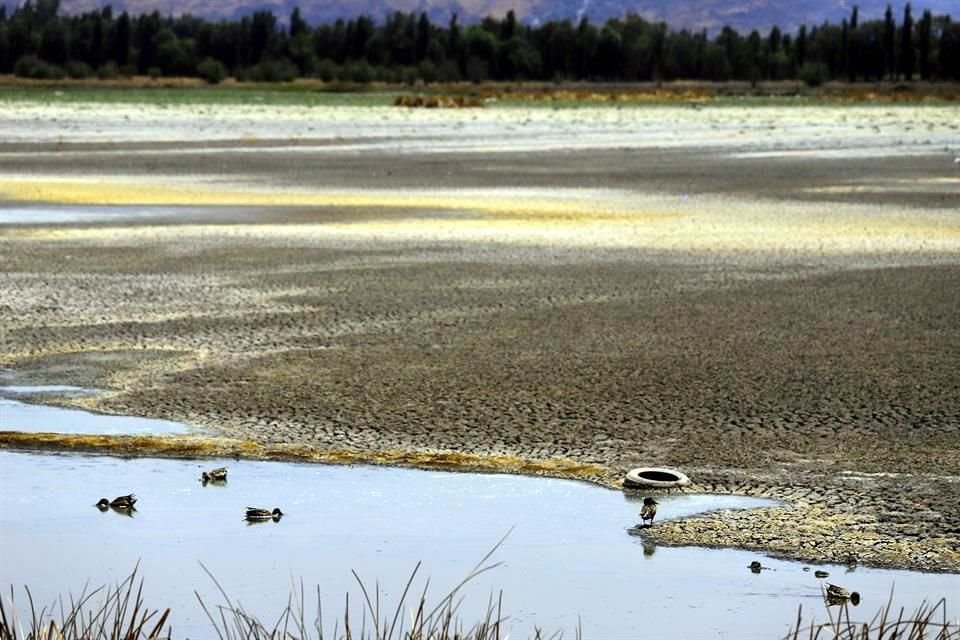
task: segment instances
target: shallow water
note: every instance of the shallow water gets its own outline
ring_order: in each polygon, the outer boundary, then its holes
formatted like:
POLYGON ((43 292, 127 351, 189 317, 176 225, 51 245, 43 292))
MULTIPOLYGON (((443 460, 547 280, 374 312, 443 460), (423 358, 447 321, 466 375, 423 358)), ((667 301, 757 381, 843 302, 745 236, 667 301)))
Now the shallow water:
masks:
MULTIPOLYGON (((16 586, 21 606, 27 584, 38 603, 51 604, 55 597, 122 580, 139 561, 149 607, 171 607, 174 637, 208 637, 213 633, 192 592, 196 590, 208 605, 221 603, 216 588, 199 563, 207 566, 231 596, 269 624, 286 606, 292 580, 303 580, 309 604, 319 588, 329 626, 343 612, 344 594, 350 592, 351 616, 359 626, 362 595, 350 570, 355 570, 371 591, 378 583, 384 608, 392 612, 417 561, 424 561, 413 591, 418 594, 429 576, 432 602, 446 594, 509 530, 510 534, 490 560, 503 564, 468 585, 461 618, 469 624, 479 620, 490 595, 501 591, 511 637, 530 637, 535 627, 572 634, 580 621, 585 639, 651 636, 697 638, 770 638, 785 635, 801 604, 807 614, 826 620, 820 581, 800 565, 741 551, 655 547, 626 531, 638 521, 639 498, 578 482, 493 474, 462 474, 360 466, 351 467, 224 460, 167 460, 2 451, 0 455, 0 587, 16 586), (97 499, 133 492, 140 497, 134 517, 94 508, 97 499), (287 514, 278 522, 249 525, 242 520, 246 506, 279 507, 287 514), (230 467, 228 484, 201 486, 200 471, 222 465, 230 467), (755 558, 771 569, 753 575, 746 567, 755 558)), ((896 603, 911 609, 925 599, 956 598, 958 576, 860 569, 852 573, 830 566, 831 581, 860 592, 864 600, 856 611, 869 620, 895 587, 896 603)), ((671 518, 713 508, 771 503, 739 497, 676 494, 661 497, 660 517, 671 518)))
POLYGON ((169 421, 128 416, 105 415, 74 409, 69 409, 25 402, 15 399, 20 397, 37 399, 37 394, 56 393, 93 393, 97 391, 75 387, 59 385, 44 386, 0 386, 0 431, 16 431, 32 433, 47 432, 70 434, 125 435, 152 435, 186 433, 189 429, 183 424, 169 421))
POLYGON ((52 224, 122 221, 166 218, 171 217, 196 216, 205 213, 204 209, 199 207, 155 206, 118 207, 110 206, 42 205, 5 205, 0 206, 0 225, 11 224, 52 224))

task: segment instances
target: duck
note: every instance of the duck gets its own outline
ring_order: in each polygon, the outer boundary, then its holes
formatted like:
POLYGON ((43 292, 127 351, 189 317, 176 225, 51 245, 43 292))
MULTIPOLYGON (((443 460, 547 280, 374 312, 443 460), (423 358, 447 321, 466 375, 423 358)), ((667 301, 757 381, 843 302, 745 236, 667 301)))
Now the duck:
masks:
POLYGON ((226 482, 227 478, 227 467, 220 467, 207 472, 207 471, 202 472, 201 481, 205 486, 208 482, 226 482))
POLYGON ((855 591, 851 591, 839 586, 831 584, 827 584, 826 597, 828 604, 840 604, 846 601, 851 602, 854 606, 858 605, 860 601, 860 597, 859 593, 855 591))
POLYGON ((111 501, 106 498, 102 498, 95 504, 99 509, 104 510, 111 507, 113 508, 122 510, 127 509, 133 509, 137 499, 134 494, 129 494, 127 495, 117 497, 111 501))
POLYGON ((278 507, 271 510, 263 508, 247 507, 246 512, 245 519, 249 521, 263 521, 271 519, 277 521, 284 515, 278 507))
POLYGON ((640 513, 643 525, 646 526, 652 526, 655 517, 657 512, 657 507, 658 503, 651 497, 645 497, 643 501, 643 506, 640 513))

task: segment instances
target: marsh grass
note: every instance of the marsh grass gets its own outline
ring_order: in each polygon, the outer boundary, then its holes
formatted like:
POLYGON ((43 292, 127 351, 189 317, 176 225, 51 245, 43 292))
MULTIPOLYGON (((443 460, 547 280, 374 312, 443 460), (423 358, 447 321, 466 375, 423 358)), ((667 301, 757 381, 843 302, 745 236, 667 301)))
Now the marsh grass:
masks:
MULTIPOLYGON (((491 563, 490 558, 506 539, 510 531, 436 604, 429 600, 429 579, 417 597, 411 592, 421 566, 417 564, 408 579, 399 600, 390 608, 382 599, 379 583, 369 590, 356 571, 352 573, 362 592, 360 617, 354 617, 348 592, 342 614, 325 623, 319 587, 316 596, 314 612, 307 607, 307 593, 302 581, 293 585, 285 609, 277 616, 266 621, 233 600, 211 572, 201 562, 201 567, 214 583, 222 599, 220 604, 205 603, 197 591, 193 591, 212 628, 210 636, 225 640, 401 640, 499 640, 507 637, 501 625, 508 619, 503 615, 502 592, 490 597, 481 619, 467 627, 460 618, 464 587, 479 576, 500 566, 499 562, 491 563)), ((17 619, 12 588, 8 604, 0 598, 0 640, 168 640, 173 637, 168 622, 169 608, 161 614, 144 608, 142 597, 142 579, 138 584, 135 571, 115 588, 105 591, 101 588, 59 605, 59 623, 54 620, 54 611, 36 610, 29 589, 25 588, 30 611, 28 620, 17 619), (95 596, 105 592, 104 602, 94 605, 95 596)), ((545 635, 541 629, 533 629, 533 640, 561 640, 562 632, 545 635)), ((575 638, 581 638, 581 629, 576 629, 575 638)))
POLYGON ((884 608, 880 611, 868 622, 857 622, 851 618, 849 605, 845 603, 841 605, 835 616, 827 607, 829 621, 822 623, 810 623, 804 627, 802 605, 798 610, 796 623, 784 640, 960 640, 960 621, 947 619, 946 601, 943 597, 933 605, 924 602, 909 616, 902 607, 898 612, 893 609, 893 590, 884 608))
POLYGON ((71 594, 67 603, 61 598, 56 605, 38 610, 28 587, 24 587, 29 610, 29 619, 20 619, 12 586, 6 603, 0 596, 0 640, 129 640, 170 638, 169 631, 163 631, 171 610, 160 611, 146 609, 142 596, 143 580, 137 580, 138 565, 125 580, 111 588, 101 587, 88 592, 86 585, 76 600, 71 594))

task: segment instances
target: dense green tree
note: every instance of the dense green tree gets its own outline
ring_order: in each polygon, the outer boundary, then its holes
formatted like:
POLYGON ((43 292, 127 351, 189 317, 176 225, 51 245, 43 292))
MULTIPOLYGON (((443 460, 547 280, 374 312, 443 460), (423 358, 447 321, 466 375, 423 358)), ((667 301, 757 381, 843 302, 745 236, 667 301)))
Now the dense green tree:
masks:
POLYGON ((585 79, 592 76, 592 69, 591 65, 597 49, 599 37, 599 33, 596 27, 589 22, 588 18, 585 15, 580 21, 577 28, 574 62, 574 77, 578 79, 585 79))
POLYGON ((129 64, 131 52, 131 21, 128 13, 125 10, 120 16, 116 22, 113 30, 112 39, 113 44, 112 51, 113 51, 112 58, 120 67, 124 67, 129 64))
POLYGON ((270 57, 278 38, 276 17, 268 10, 254 12, 250 25, 250 56, 249 63, 255 65, 270 57))
POLYGON ((847 69, 848 81, 853 82, 857 79, 859 67, 859 63, 857 47, 858 34, 857 31, 859 25, 858 20, 859 7, 855 5, 852 10, 849 27, 848 52, 848 62, 847 69))
POLYGON ((308 35, 309 31, 309 28, 306 22, 302 19, 299 7, 295 7, 291 14, 289 32, 291 39, 302 35, 308 35))
POLYGON ((146 74, 149 69, 157 65, 159 41, 157 37, 163 27, 163 21, 158 11, 148 14, 142 15, 135 19, 134 34, 134 47, 137 52, 137 69, 139 73, 146 74))
POLYGON ((793 57, 795 69, 803 66, 806 61, 807 41, 807 32, 806 25, 801 25, 798 32, 796 42, 793 49, 793 57))
POLYGON ((896 27, 893 17, 892 6, 888 4, 885 12, 883 32, 883 61, 884 75, 888 76, 892 79, 896 79, 896 43, 895 39, 896 27))
POLYGON ((905 5, 903 22, 901 28, 901 38, 899 62, 900 62, 900 72, 904 79, 908 81, 913 79, 915 61, 916 53, 914 49, 913 38, 913 31, 914 23, 911 12, 911 6, 909 2, 905 5))
MULTIPOLYGON (((416 27, 415 50, 414 59, 419 62, 427 59, 431 43, 434 41, 432 32, 433 28, 429 21, 426 13, 421 12, 416 27)), ((436 52, 431 56, 434 62, 439 62, 436 52)))
POLYGON ((8 33, 8 26, 0 20, 0 73, 8 73, 12 68, 12 62, 10 58, 10 49, 8 33))
POLYGON ((954 23, 947 16, 941 22, 938 57, 938 65, 941 78, 955 80, 960 80, 960 23, 954 23))
POLYGON ((931 42, 932 16, 929 10, 925 10, 918 25, 918 51, 921 79, 925 81, 929 80, 931 76, 931 42))
POLYGON ((310 28, 297 7, 291 12, 288 29, 279 28, 276 17, 266 9, 237 19, 212 22, 195 16, 162 17, 158 12, 114 17, 110 7, 77 15, 59 16, 59 0, 28 0, 9 13, 0 10, 0 71, 35 77, 86 77, 95 70, 102 77, 135 72, 152 75, 193 75, 215 80, 232 73, 239 79, 282 81, 304 75, 364 82, 374 79, 408 83, 417 81, 560 79, 634 81, 686 78, 760 80, 799 79, 812 86, 831 79, 872 80, 887 78, 955 79, 960 73, 960 28, 947 16, 934 16, 927 10, 916 23, 908 4, 898 29, 889 6, 882 19, 861 21, 857 6, 839 25, 827 23, 787 33, 774 26, 765 36, 755 30, 745 36, 726 26, 712 40, 706 32, 673 31, 664 23, 653 23, 631 13, 595 26, 586 17, 575 23, 568 20, 525 26, 512 11, 463 28, 454 15, 446 25, 432 25, 426 13, 393 12, 380 25, 367 15, 310 28))
POLYGON ((45 61, 60 66, 64 66, 68 59, 68 50, 67 31, 62 21, 58 19, 53 19, 46 22, 41 31, 41 38, 39 52, 40 57, 45 61))

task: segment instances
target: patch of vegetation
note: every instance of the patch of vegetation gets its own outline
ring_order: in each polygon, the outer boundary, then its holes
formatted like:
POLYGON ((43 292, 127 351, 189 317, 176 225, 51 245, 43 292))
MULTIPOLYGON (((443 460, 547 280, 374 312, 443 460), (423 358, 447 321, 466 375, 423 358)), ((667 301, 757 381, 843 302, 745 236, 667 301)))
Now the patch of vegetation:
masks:
POLYGON ((29 588, 24 587, 29 607, 29 619, 20 620, 12 586, 6 605, 0 597, 0 640, 129 640, 171 638, 167 623, 171 610, 167 609, 162 612, 147 609, 142 598, 143 580, 137 581, 137 566, 130 575, 115 587, 102 587, 88 592, 85 588, 77 598, 71 596, 68 603, 60 599, 58 612, 43 606, 38 612, 29 588), (102 595, 102 602, 97 600, 102 595))
MULTIPOLYGON (((222 603, 212 607, 194 592, 210 623, 214 635, 222 640, 267 640, 297 638, 302 640, 330 638, 338 640, 496 640, 504 636, 500 628, 506 619, 502 611, 502 594, 488 602, 483 619, 466 628, 460 619, 458 611, 462 603, 461 592, 469 582, 501 565, 488 561, 509 535, 510 531, 444 596, 435 602, 429 600, 427 583, 415 601, 410 601, 411 591, 421 565, 417 562, 393 610, 384 609, 385 595, 377 588, 371 592, 356 572, 352 572, 363 594, 362 613, 359 618, 359 632, 352 620, 348 593, 343 615, 334 619, 332 629, 326 634, 319 591, 316 600, 316 612, 307 619, 306 594, 303 584, 291 594, 286 609, 268 623, 233 600, 208 569, 200 564, 222 595, 222 603)), ((29 607, 29 619, 19 619, 12 587, 7 604, 0 598, 0 640, 167 640, 173 637, 168 621, 172 610, 167 609, 161 613, 146 608, 142 598, 142 580, 136 581, 137 567, 130 576, 113 588, 83 592, 79 598, 59 602, 59 613, 43 608, 36 610, 29 588, 25 588, 29 607), (98 604, 94 598, 102 593, 103 601, 98 604)), ((535 629, 532 637, 538 640, 546 637, 541 630, 535 629)), ((582 633, 577 628, 575 637, 579 639, 582 633)))
POLYGON ((802 607, 798 609, 797 621, 784 640, 927 640, 960 640, 960 623, 947 618, 946 599, 941 599, 932 606, 924 601, 913 614, 908 614, 902 609, 894 612, 892 604, 893 595, 891 591, 890 599, 885 607, 868 622, 858 622, 851 618, 849 605, 843 602, 834 618, 828 606, 829 621, 824 623, 814 623, 804 626, 802 607))
POLYGON ((356 86, 350 86, 346 92, 340 84, 333 84, 320 91, 315 83, 299 82, 282 85, 259 83, 213 82, 220 74, 220 70, 211 65, 208 70, 210 87, 199 82, 183 86, 160 84, 153 86, 142 82, 117 80, 104 82, 71 84, 63 82, 32 83, 28 85, 0 84, 0 102, 81 103, 112 104, 209 105, 319 106, 386 106, 392 104, 397 93, 389 91, 358 91, 356 86))

